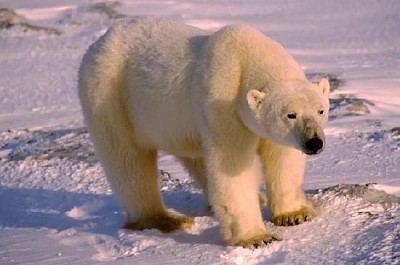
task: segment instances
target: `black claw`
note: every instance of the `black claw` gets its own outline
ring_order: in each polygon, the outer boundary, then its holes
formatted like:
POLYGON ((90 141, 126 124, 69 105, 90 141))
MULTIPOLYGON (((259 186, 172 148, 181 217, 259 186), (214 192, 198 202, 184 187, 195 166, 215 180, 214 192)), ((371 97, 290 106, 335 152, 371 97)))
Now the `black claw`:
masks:
POLYGON ((270 239, 261 241, 266 245, 272 243, 273 239, 272 238, 270 239))
POLYGON ((284 226, 288 226, 289 222, 289 218, 284 218, 282 223, 283 223, 284 226))

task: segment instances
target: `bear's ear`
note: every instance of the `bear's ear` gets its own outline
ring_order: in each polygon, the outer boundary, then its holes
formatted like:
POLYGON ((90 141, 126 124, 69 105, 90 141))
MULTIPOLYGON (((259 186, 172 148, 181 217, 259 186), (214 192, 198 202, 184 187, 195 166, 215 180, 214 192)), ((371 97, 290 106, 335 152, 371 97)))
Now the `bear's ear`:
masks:
POLYGON ((328 79, 324 78, 322 78, 317 84, 318 87, 325 96, 329 96, 328 95, 330 91, 330 85, 328 79))
POLYGON ((255 89, 251 89, 247 94, 247 101, 250 108, 253 112, 257 112, 260 109, 262 101, 263 101, 266 95, 266 93, 255 89))

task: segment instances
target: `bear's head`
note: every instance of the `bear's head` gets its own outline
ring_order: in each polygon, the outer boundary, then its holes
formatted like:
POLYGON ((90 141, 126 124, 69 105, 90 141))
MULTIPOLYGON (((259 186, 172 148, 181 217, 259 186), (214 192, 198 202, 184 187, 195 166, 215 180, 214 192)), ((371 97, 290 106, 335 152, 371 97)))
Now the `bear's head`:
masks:
POLYGON ((328 120, 329 104, 328 98, 330 87, 328 80, 322 79, 317 85, 304 80, 297 80, 271 85, 260 90, 255 89, 248 91, 246 97, 247 113, 241 115, 244 123, 248 128, 261 137, 274 143, 291 146, 309 155, 320 153, 323 149, 325 144, 325 136, 323 130, 328 120))

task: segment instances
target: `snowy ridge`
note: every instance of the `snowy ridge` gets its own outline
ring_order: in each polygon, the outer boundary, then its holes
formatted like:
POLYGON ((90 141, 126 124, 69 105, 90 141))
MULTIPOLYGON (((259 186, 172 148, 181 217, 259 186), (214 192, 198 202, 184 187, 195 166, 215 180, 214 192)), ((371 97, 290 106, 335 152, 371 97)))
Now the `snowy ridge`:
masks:
POLYGON ((400 162, 400 37, 398 33, 400 2, 396 0, 379 1, 361 0, 348 1, 290 0, 283 2, 274 0, 190 1, 119 1, 49 0, 27 1, 0 0, 0 7, 10 9, 0 11, 0 264, 246 264, 400 264, 400 162), (326 131, 328 147, 321 155, 309 157, 304 186, 309 196, 321 204, 321 214, 317 219, 294 227, 275 227, 270 221, 270 212, 263 210, 265 224, 270 231, 281 235, 283 240, 255 250, 223 246, 218 231, 218 224, 212 216, 200 190, 171 155, 159 154, 160 188, 168 208, 195 217, 196 225, 187 233, 163 234, 155 230, 132 232, 120 229, 125 220, 125 213, 112 193, 96 157, 81 114, 76 92, 77 68, 84 52, 116 19, 139 15, 149 15, 174 19, 209 30, 215 30, 230 23, 244 23, 252 25, 283 44, 303 66, 309 79, 316 81, 322 77, 328 77, 332 87, 330 121, 326 131))

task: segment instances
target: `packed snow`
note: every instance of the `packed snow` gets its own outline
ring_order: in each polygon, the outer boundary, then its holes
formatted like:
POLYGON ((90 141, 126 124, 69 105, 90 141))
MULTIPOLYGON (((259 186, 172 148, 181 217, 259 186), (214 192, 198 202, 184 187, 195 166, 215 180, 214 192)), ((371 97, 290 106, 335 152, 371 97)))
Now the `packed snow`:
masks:
POLYGON ((320 0, 289 1, 269 0, 196 1, 192 0, 107 2, 83 0, 0 0, 0 264, 255 264, 400 264, 400 17, 400 2, 396 0, 375 1, 371 0, 336 1, 320 0), (299 61, 312 81, 327 76, 332 84, 330 120, 326 132, 328 144, 325 152, 309 158, 304 187, 308 195, 323 205, 320 216, 314 220, 294 227, 276 227, 270 221, 269 209, 264 209, 265 224, 270 231, 281 235, 284 240, 274 242, 263 248, 253 250, 223 246, 218 230, 218 224, 210 212, 201 191, 173 158, 164 152, 159 155, 160 186, 167 208, 195 217, 196 225, 188 232, 162 233, 156 230, 128 231, 121 229, 125 214, 106 181, 82 117, 77 96, 77 72, 80 61, 87 47, 107 30, 114 21, 128 16, 154 16, 177 20, 211 31, 231 23, 244 23, 252 25, 283 44, 299 61))

